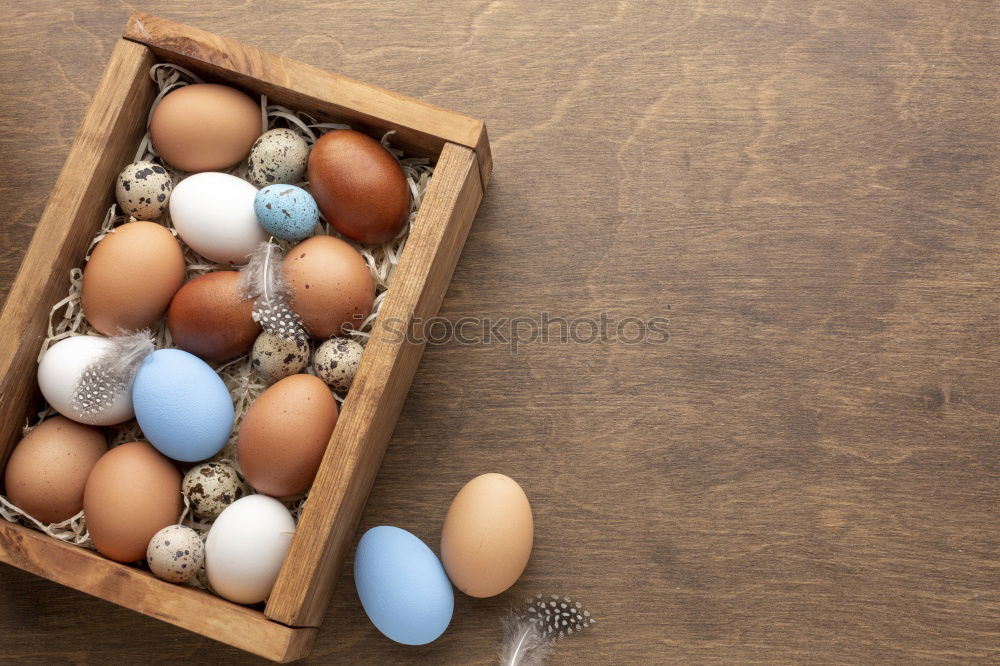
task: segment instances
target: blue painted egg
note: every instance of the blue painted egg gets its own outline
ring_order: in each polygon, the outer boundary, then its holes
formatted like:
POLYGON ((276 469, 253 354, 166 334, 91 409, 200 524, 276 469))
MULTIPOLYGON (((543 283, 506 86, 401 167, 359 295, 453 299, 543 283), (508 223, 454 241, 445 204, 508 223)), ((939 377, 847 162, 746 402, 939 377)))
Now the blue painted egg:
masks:
POLYGON ((167 457, 184 462, 192 462, 207 459, 221 450, 229 438, 234 422, 234 408, 230 394, 222 380, 208 364, 190 353, 176 349, 160 349, 143 359, 131 389, 136 418, 145 436, 152 445, 167 457))
POLYGON ((279 239, 291 241, 300 241, 312 235, 319 218, 318 206, 312 196, 302 188, 285 184, 268 185, 257 192, 254 204, 255 213, 260 223, 268 233, 279 239))
POLYGON ((378 526, 367 531, 360 540, 355 554, 354 577, 359 597, 367 615, 379 631, 396 642, 409 645, 423 645, 437 639, 446 629, 450 622, 454 607, 453 589, 441 563, 432 551, 416 536, 400 528, 389 526, 378 526))

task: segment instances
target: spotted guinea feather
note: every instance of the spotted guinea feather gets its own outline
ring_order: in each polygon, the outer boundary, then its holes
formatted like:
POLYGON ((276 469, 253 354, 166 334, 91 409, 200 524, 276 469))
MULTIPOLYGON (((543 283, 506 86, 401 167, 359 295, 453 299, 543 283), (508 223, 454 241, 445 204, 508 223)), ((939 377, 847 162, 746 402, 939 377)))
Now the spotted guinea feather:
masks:
POLYGON ((581 603, 555 595, 546 597, 540 594, 527 600, 521 607, 512 611, 504 620, 505 632, 504 639, 499 648, 499 663, 503 666, 538 666, 546 662, 556 642, 562 638, 581 632, 596 622, 589 612, 583 608, 581 603))
POLYGON ((83 417, 95 416, 112 405, 123 392, 130 391, 133 380, 140 364, 155 348, 151 331, 146 329, 139 332, 107 337, 110 346, 86 366, 74 389, 71 399, 73 408, 83 417))
POLYGON ((259 244, 250 257, 248 262, 240 271, 240 280, 239 285, 244 298, 254 299, 252 314, 255 321, 259 322, 265 331, 281 338, 303 344, 308 337, 300 319, 290 306, 290 288, 281 269, 283 252, 279 246, 270 239, 259 244))

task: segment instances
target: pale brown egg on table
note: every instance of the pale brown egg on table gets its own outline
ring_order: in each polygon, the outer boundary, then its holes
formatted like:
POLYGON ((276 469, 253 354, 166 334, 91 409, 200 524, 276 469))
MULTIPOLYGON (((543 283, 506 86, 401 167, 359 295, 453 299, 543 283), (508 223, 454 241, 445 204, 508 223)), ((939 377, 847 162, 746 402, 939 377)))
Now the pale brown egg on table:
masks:
POLYGON ((44 421, 31 430, 15 447, 8 462, 5 474, 6 493, 12 502, 40 522, 48 524, 64 521, 79 513, 83 506, 84 489, 90 472, 99 459, 107 450, 107 441, 101 429, 74 422, 62 416, 55 416, 44 421))
POLYGON ((96 245, 84 270, 82 292, 82 306, 84 314, 92 326, 106 336, 141 330, 152 326, 163 316, 172 298, 183 283, 185 263, 181 247, 170 231, 158 223, 142 221, 123 224, 113 230, 96 245))
POLYGON ((467 483, 455 497, 447 513, 441 535, 441 559, 449 578, 465 594, 475 597, 490 597, 501 593, 514 584, 523 572, 531 554, 534 530, 532 511, 526 495, 517 482, 503 474, 489 473, 477 477, 467 483))

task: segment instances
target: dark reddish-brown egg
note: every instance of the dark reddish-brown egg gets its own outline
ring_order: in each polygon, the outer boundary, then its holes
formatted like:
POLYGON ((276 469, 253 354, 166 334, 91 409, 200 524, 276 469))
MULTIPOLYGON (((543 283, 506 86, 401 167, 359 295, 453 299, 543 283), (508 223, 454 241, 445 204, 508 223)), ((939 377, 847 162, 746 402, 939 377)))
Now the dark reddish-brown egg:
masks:
POLYGON ((38 520, 47 524, 60 522, 73 516, 83 508, 83 495, 88 476, 100 457, 107 451, 107 442, 101 429, 74 422, 62 416, 56 416, 42 422, 28 433, 13 450, 5 472, 5 486, 7 495, 14 504, 38 520))
POLYGON ((252 319, 253 300, 243 298, 239 285, 239 274, 235 271, 216 271, 195 277, 180 289, 171 302, 167 317, 168 328, 175 344, 182 349, 209 361, 223 361, 249 352, 260 330, 260 325, 252 319))
POLYGON ((298 374, 282 379, 266 390, 251 406, 240 425, 237 447, 238 461, 247 481, 258 491, 276 497, 293 495, 307 490, 313 482, 338 417, 336 400, 323 381, 312 375, 298 374))
POLYGON ((130 442, 112 449, 102 456, 93 467, 84 492, 83 505, 87 527, 94 545, 100 553, 113 560, 121 562, 133 562, 144 558, 149 540, 161 529, 177 522, 182 508, 181 475, 173 463, 145 442, 130 442))
POLYGON ((326 220, 342 235, 362 243, 371 244, 389 241, 397 235, 407 221, 410 205, 410 195, 404 172, 394 157, 378 142, 364 134, 350 130, 334 130, 321 137, 313 146, 308 160, 308 176, 311 192, 326 220))
POLYGON ((285 256, 283 269, 292 291, 292 308, 299 315, 310 334, 315 337, 328 337, 332 335, 341 335, 354 328, 358 328, 372 310, 375 292, 374 282, 366 262, 359 252, 347 242, 330 236, 314 236, 293 247, 285 256))
POLYGON ((182 248, 167 228, 157 223, 142 221, 123 224, 103 238, 94 249, 84 270, 82 292, 82 308, 87 319, 94 328, 106 335, 117 335, 127 331, 137 331, 151 326, 163 316, 171 299, 183 283, 185 263, 182 248))
POLYGON ((192 172, 221 170, 238 162, 246 157, 257 138, 263 133, 260 105, 245 94, 231 87, 215 84, 194 84, 181 87, 167 94, 155 107, 149 125, 153 146, 162 159, 178 169, 192 172))

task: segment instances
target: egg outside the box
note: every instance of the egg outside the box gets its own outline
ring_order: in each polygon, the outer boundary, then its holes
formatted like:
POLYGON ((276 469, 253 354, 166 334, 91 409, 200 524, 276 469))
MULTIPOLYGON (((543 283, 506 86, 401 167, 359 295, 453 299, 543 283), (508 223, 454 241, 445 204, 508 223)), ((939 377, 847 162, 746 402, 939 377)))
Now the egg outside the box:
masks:
POLYGON ((266 332, 259 335, 254 343, 251 355, 251 364, 266 384, 270 385, 284 378, 298 373, 305 368, 309 361, 310 347, 307 341, 290 339, 266 332))
POLYGON ((188 527, 180 525, 171 525, 160 530, 151 538, 146 551, 146 560, 152 573, 159 578, 174 583, 183 583, 195 576, 204 562, 204 543, 196 531, 188 527))
POLYGON ((247 164, 249 180, 259 188, 274 184, 294 184, 302 181, 306 170, 309 152, 309 146, 303 137, 289 128, 278 128, 267 131, 258 138, 251 149, 247 164))
POLYGON ((180 170, 191 172, 219 171, 239 162, 247 156, 255 142, 263 133, 261 108, 257 102, 235 88, 216 84, 191 84, 176 89, 167 94, 154 108, 149 121, 150 138, 157 153, 166 163, 180 170))
POLYGON ((134 562, 144 558, 150 539, 161 529, 177 522, 182 508, 181 475, 173 463, 145 442, 129 442, 111 449, 98 460, 91 471, 86 484, 83 501, 84 511, 88 531, 96 549, 107 558, 120 562, 134 562))
POLYGON ((7 495, 14 504, 40 522, 50 524, 67 520, 82 510, 84 491, 89 474, 96 463, 107 450, 107 442, 103 432, 97 428, 80 424, 61 416, 54 416, 35 426, 14 448, 6 468, 4 482, 7 495))
POLYGON ((339 232, 350 239, 367 244, 388 242, 397 236, 407 222, 410 206, 410 191, 403 169, 393 155, 377 141, 366 135, 352 130, 334 130, 320 137, 313 146, 308 163, 308 179, 312 193, 325 219, 339 232))
POLYGON ((277 578, 295 532, 294 518, 285 506, 276 499, 263 495, 250 495, 234 502, 221 513, 212 525, 205 542, 205 568, 208 582, 213 590, 222 597, 239 604, 254 604, 267 599, 277 578))
POLYGON ((366 261, 358 251, 347 242, 331 236, 320 235, 312 237, 296 245, 286 253, 283 263, 283 271, 291 289, 291 306, 311 336, 321 338, 345 334, 352 329, 358 329, 374 308, 375 285, 366 261))
POLYGON ((231 465, 220 462, 199 463, 185 474, 182 483, 182 492, 189 500, 191 508, 198 517, 207 520, 214 520, 226 507, 247 494, 247 488, 231 465))
POLYGON ((331 338, 321 344, 314 355, 313 364, 313 369, 317 376, 337 392, 345 393, 349 390, 358 369, 364 349, 360 343, 350 338, 331 338))
POLYGON ((267 232, 279 239, 297 242, 311 236, 319 220, 319 211, 313 198, 307 191, 293 185, 269 185, 258 191, 255 200, 255 213, 260 223, 267 232))
POLYGON ((180 348, 208 361, 225 361, 249 352, 260 331, 260 326, 252 317, 253 300, 244 298, 239 287, 239 273, 235 271, 221 270, 200 275, 192 279, 177 291, 170 303, 167 315, 167 325, 174 343, 180 348))
POLYGON ((77 335, 58 341, 45 351, 39 363, 37 374, 39 389, 50 406, 62 415, 75 421, 91 425, 115 425, 134 418, 131 386, 119 386, 111 404, 96 414, 83 415, 74 405, 73 395, 87 367, 93 362, 112 349, 112 343, 102 336, 77 335))
POLYGON ((225 173, 206 172, 191 175, 177 183, 169 200, 169 209, 172 222, 181 239, 197 253, 213 262, 232 265, 243 264, 254 249, 268 237, 256 218, 253 205, 257 189, 245 180, 225 173))
POLYGON ((237 458, 246 481, 258 491, 276 497, 286 497, 308 490, 314 480, 338 418, 337 403, 329 389, 321 380, 311 375, 298 374, 280 380, 262 393, 250 407, 240 424, 237 442, 237 458))
POLYGON ((87 321, 100 332, 106 335, 117 335, 152 327, 163 315, 184 280, 185 263, 181 246, 167 228, 157 223, 142 221, 123 224, 108 233, 95 247, 83 272, 82 291, 82 308, 87 321))
POLYGON ((442 635, 450 623, 454 609, 454 592, 440 561, 426 544, 414 535, 400 528, 389 526, 378 526, 367 531, 358 543, 354 563, 354 580, 361 603, 368 617, 378 630, 393 641, 408 645, 422 645, 432 642, 442 635))
POLYGON ((142 220, 155 220, 165 212, 172 189, 172 178, 163 166, 149 161, 139 161, 126 166, 120 173, 116 181, 116 199, 123 214, 142 220))
POLYGON ((447 512, 441 534, 441 556, 444 567, 455 586, 469 596, 483 598, 497 595, 511 587, 523 573, 531 554, 533 539, 533 517, 527 497, 517 482, 503 474, 489 473, 473 478, 457 494, 447 512))

